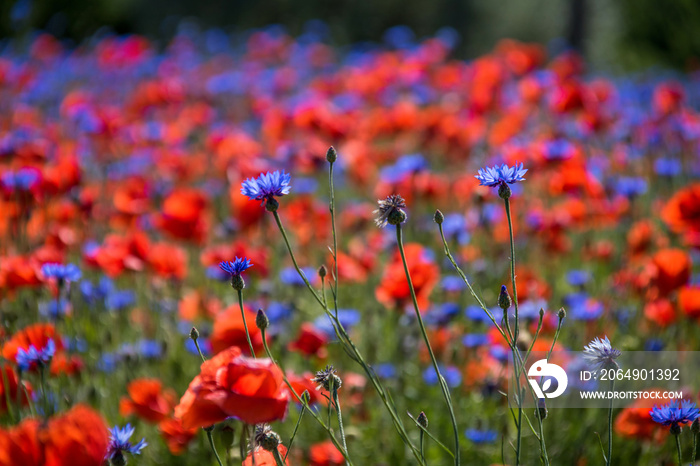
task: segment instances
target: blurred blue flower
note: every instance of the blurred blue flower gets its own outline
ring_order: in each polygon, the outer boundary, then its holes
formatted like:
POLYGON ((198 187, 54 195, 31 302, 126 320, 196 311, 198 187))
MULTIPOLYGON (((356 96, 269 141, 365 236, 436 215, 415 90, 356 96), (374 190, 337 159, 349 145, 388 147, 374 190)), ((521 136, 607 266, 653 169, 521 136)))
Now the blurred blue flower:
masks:
POLYGON ((61 298, 58 302, 54 299, 39 304, 39 314, 44 317, 51 318, 56 318, 65 316, 70 308, 70 303, 65 298, 61 298))
POLYGON ((573 286, 583 286, 591 280, 591 276, 590 272, 583 270, 572 270, 566 273, 566 278, 568 283, 573 286))
POLYGON ((465 437, 475 444, 492 443, 496 441, 498 437, 498 432, 491 430, 467 429, 465 432, 465 437))
POLYGON ((619 177, 614 185, 615 191, 619 194, 626 197, 631 198, 639 196, 643 194, 647 191, 647 183, 645 179, 638 177, 619 177))
POLYGON ((379 378, 386 379, 394 378, 397 374, 397 370, 394 364, 390 363, 381 363, 374 366, 375 372, 379 378))
POLYGON ((441 280, 441 285, 444 290, 450 292, 457 292, 466 289, 466 285, 461 277, 454 275, 444 276, 441 280))
MULTIPOLYGON (((488 323, 492 323, 491 319, 487 315, 485 311, 478 305, 471 305, 466 307, 464 312, 467 319, 477 322, 488 323)), ((497 312, 502 312, 499 308, 497 312)), ((493 315, 498 315, 497 313, 493 315)))
MULTIPOLYGON (((299 286, 304 286, 305 284, 303 279, 298 273, 294 267, 287 267, 280 271, 279 276, 281 282, 286 285, 299 286)), ((302 267, 301 269, 304 274, 307 278, 313 284, 315 277, 317 277, 316 270, 310 267, 302 267)))
MULTIPOLYGON (((344 327, 348 330, 357 324, 360 320, 360 314, 357 310, 351 309, 338 309, 338 319, 344 327)), ((313 325, 320 331, 326 334, 328 338, 333 339, 336 337, 330 317, 326 315, 321 315, 314 320, 313 325)))
POLYGON ((130 290, 115 290, 110 293, 105 300, 105 305, 109 311, 120 311, 125 309, 133 305, 136 301, 136 296, 134 292, 130 290))
POLYGON ((489 338, 487 334, 474 333, 470 333, 463 336, 462 341, 463 345, 468 348, 472 348, 487 345, 489 342, 489 338))
POLYGON ((443 303, 435 306, 425 315, 424 319, 427 324, 432 325, 442 326, 446 325, 459 313, 460 309, 459 305, 456 303, 443 303))
POLYGON ((47 278, 54 278, 60 282, 64 281, 67 282, 76 281, 81 278, 81 271, 75 264, 69 264, 65 265, 56 263, 46 263, 41 267, 42 274, 47 278))
MULTIPOLYGON (((448 367, 439 366, 440 371, 444 378, 448 386, 452 388, 457 387, 462 383, 462 377, 459 369, 453 366, 446 366, 448 367)), ((429 385, 436 385, 438 382, 438 378, 434 368, 432 366, 423 371, 423 378, 425 383, 429 385)))
POLYGON ((654 169, 657 175, 661 176, 672 177, 676 176, 680 174, 682 170, 682 165, 680 161, 676 159, 670 158, 657 158, 654 164, 654 169))
POLYGON ((54 356, 56 349, 55 343, 53 339, 49 338, 45 345, 41 350, 37 349, 34 345, 30 345, 28 349, 19 348, 16 354, 16 362, 19 368, 25 372, 36 365, 46 365, 51 359, 54 356))

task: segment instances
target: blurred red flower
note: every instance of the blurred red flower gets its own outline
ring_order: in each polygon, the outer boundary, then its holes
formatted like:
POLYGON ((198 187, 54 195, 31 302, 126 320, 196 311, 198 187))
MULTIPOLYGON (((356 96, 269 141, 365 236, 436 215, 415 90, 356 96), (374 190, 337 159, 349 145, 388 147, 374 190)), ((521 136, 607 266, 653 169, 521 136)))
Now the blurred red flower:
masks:
MULTIPOLYGON (((243 460, 242 466, 277 466, 277 463, 272 452, 267 451, 260 447, 257 446, 254 453, 250 452, 244 461, 243 460)), ((277 447, 281 458, 284 458, 287 452, 287 448, 281 444, 277 447)), ((289 459, 285 459, 284 465, 289 465, 289 459)))
MULTIPOLYGON (((244 324, 240 309, 239 304, 233 304, 227 308, 217 316, 214 322, 212 334, 210 340, 213 352, 218 353, 232 346, 236 346, 242 349, 244 353, 249 355, 250 351, 246 336, 244 324)), ((245 320, 254 350, 257 354, 263 348, 262 335, 255 322, 256 318, 254 313, 250 313, 244 305, 245 315, 245 320)))
POLYGON ((289 349, 298 351, 306 356, 315 356, 319 358, 325 358, 327 354, 325 346, 328 340, 325 334, 319 330, 315 328, 313 324, 307 322, 302 324, 297 339, 289 344, 289 349))
POLYGON ((700 183, 695 183, 677 192, 668 202, 663 209, 661 215, 663 219, 674 232, 684 235, 685 240, 694 247, 700 247, 700 183))
POLYGON ((38 350, 42 350, 47 344, 50 339, 54 340, 57 355, 63 348, 63 344, 53 325, 46 323, 37 323, 26 327, 13 335, 4 345, 2 351, 3 357, 11 361, 16 362, 16 357, 17 353, 20 348, 28 352, 30 346, 34 346, 38 350))
MULTIPOLYGON (((415 290, 419 306, 423 312, 427 310, 430 294, 440 278, 439 268, 432 259, 427 249, 417 243, 407 243, 405 247, 406 260, 415 290)), ((411 297, 400 254, 397 250, 390 263, 386 266, 380 283, 375 292, 377 300, 387 307, 402 309, 411 303, 411 297)))
POLYGON ((283 388, 283 373, 270 359, 254 359, 243 356, 240 347, 231 347, 202 363, 199 374, 193 380, 175 408, 175 416, 182 419, 183 428, 206 427, 222 421, 229 417, 234 417, 248 424, 265 423, 283 419, 286 415, 289 398, 289 392, 283 388))
POLYGON ((20 387, 18 378, 14 368, 6 364, 1 366, 0 367, 0 382, 0 413, 6 413, 8 408, 7 401, 9 397, 10 402, 14 404, 19 398, 23 406, 28 405, 30 397, 32 393, 32 386, 27 382, 23 381, 24 390, 20 387), (22 394, 18 393, 18 389, 22 391, 22 394))
POLYGON ((343 454, 336 448, 332 441, 329 440, 324 442, 315 444, 310 447, 309 456, 311 466, 342 466, 345 462, 343 454))
POLYGON ((161 210, 161 214, 156 220, 157 226, 165 233, 177 239, 190 240, 198 243, 202 243, 208 231, 208 223, 206 217, 206 209, 208 205, 208 197, 203 193, 195 189, 183 188, 173 192, 165 198, 161 210))
POLYGON ((134 380, 128 384, 127 388, 128 396, 121 398, 119 406, 120 414, 125 417, 132 415, 132 414, 150 423, 159 423, 169 416, 176 402, 176 393, 171 389, 164 389, 161 381, 154 378, 143 378, 134 380))
POLYGON ((163 420, 159 424, 159 430, 169 449, 173 455, 179 455, 183 453, 191 441, 196 435, 199 430, 198 427, 187 429, 182 425, 182 420, 177 418, 168 418, 163 420))

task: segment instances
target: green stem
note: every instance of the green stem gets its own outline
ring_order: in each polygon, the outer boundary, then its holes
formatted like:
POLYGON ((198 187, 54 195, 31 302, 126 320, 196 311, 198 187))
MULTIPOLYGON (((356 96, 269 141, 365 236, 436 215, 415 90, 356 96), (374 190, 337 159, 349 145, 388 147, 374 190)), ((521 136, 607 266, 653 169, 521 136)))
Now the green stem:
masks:
POLYGON ((678 462, 679 466, 683 466, 682 459, 681 447, 680 440, 680 436, 681 435, 677 434, 675 435, 674 435, 676 439, 677 452, 678 456, 678 462))
POLYGON ((299 427, 302 420, 304 414, 306 410, 306 406, 302 403, 300 414, 298 418, 294 429, 290 439, 287 451, 285 454, 284 459, 285 460, 290 452, 299 427))
POLYGON ((239 306, 240 308, 242 318, 247 341, 249 346, 250 353, 252 358, 256 357, 248 329, 246 318, 243 305, 242 294, 242 290, 237 290, 239 306))
POLYGON ((695 463, 696 456, 697 450, 697 439, 698 435, 697 433, 693 433, 693 446, 692 453, 691 464, 694 465, 695 463))
MULTIPOLYGON (((4 390, 4 395, 8 413, 10 414, 12 423, 15 424, 16 420, 15 417, 14 406, 11 401, 9 383, 7 373, 4 366, 0 364, 0 371, 2 371, 2 378, 4 390)), ((21 388, 18 384, 17 389, 18 393, 21 393, 21 388)), ((18 407, 19 410, 21 410, 21 403, 18 407)))
MULTIPOLYGON (((279 452, 277 448, 272 452, 276 462, 277 466, 285 466, 284 460, 281 457, 279 452)), ((286 456, 285 454, 285 458, 286 460, 286 456)))
POLYGON ((195 346, 203 362, 207 361, 206 360, 206 357, 204 356, 198 343, 198 341, 195 337, 195 339, 193 339, 195 346))
POLYGON ((223 464, 219 456, 215 446, 212 434, 211 428, 206 428, 203 430, 205 430, 210 446, 219 465, 219 466, 223 466, 223 464))
POLYGON ((419 446, 421 458, 425 461, 424 450, 424 432, 421 430, 419 434, 419 446))
MULTIPOLYGON (((337 387, 333 388, 332 392, 333 401, 335 405, 338 421, 341 438, 343 445, 344 451, 348 452, 345 435, 340 404, 338 396, 338 391, 337 387)), ((350 465, 349 464, 346 460, 346 465, 350 465)))
POLYGON ((347 452, 340 444, 335 437, 332 430, 323 421, 314 410, 310 408, 292 386, 287 377, 284 369, 274 358, 267 344, 264 330, 261 330, 263 339, 263 346, 267 356, 275 365, 279 367, 282 372, 284 382, 287 386, 290 392, 294 397, 312 416, 326 431, 334 445, 343 455, 347 462, 348 462, 352 465, 347 454, 347 452))
MULTIPOLYGON (((327 315, 331 318, 334 329, 339 340, 345 347, 349 354, 362 368, 378 394, 390 415, 395 428, 405 445, 407 445, 418 462, 422 465, 424 464, 420 456, 420 452, 411 441, 409 436, 402 422, 397 413, 389 394, 384 388, 381 382, 348 335, 347 331, 337 317, 337 313, 334 315, 323 301, 299 267, 287 236, 286 232, 281 223, 278 213, 273 211, 273 215, 287 247, 288 252, 297 272, 304 282, 307 288, 311 293, 327 315)), ((322 423, 321 419, 316 420, 322 423)), ((337 303, 335 305, 337 311, 337 303)))
MULTIPOLYGON (((608 423, 608 448, 606 462, 606 466, 610 466, 612 463, 612 453, 613 431, 613 399, 611 398, 609 402, 608 423)), ((613 391, 614 389, 615 380, 613 379, 610 384, 610 391, 613 391)))
POLYGON ((333 238, 333 246, 334 268, 335 269, 334 276, 333 294, 334 298, 334 305, 337 317, 337 313, 338 305, 337 307, 338 295, 338 279, 339 281, 338 272, 337 249, 337 238, 335 220, 335 207, 334 194, 333 171, 333 163, 330 163, 329 168, 329 176, 330 198, 329 207, 331 218, 331 222, 333 238))
POLYGON ((415 312, 419 325, 421 333, 427 348, 442 391, 443 396, 447 405, 453 429, 455 446, 455 466, 460 465, 460 452, 459 433, 448 387, 439 369, 438 363, 431 346, 424 323, 422 319, 415 292, 406 259, 403 245, 401 224, 399 222, 396 227, 397 242, 399 249, 415 312))
POLYGON ((44 419, 47 420, 50 416, 49 409, 49 405, 46 387, 46 375, 45 377, 46 369, 46 364, 40 362, 40 380, 42 395, 44 415, 44 419))

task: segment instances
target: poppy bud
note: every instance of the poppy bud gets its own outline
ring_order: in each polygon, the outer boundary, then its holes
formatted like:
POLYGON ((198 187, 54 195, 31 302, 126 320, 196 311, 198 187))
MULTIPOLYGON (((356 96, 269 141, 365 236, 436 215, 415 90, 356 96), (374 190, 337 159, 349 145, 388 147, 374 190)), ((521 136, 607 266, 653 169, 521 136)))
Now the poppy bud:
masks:
POLYGON ((199 331, 194 327, 192 327, 192 328, 189 335, 192 340, 196 341, 199 337, 199 331))
POLYGON ((326 154, 326 160, 330 163, 334 163, 337 159, 337 153, 334 147, 330 146, 326 154))
POLYGON ((325 266, 326 265, 321 265, 318 270, 318 274, 321 279, 325 278, 327 275, 327 270, 325 266))
POLYGON ((269 320, 265 313, 262 309, 257 310, 256 321, 256 326, 262 331, 263 331, 269 327, 269 320))

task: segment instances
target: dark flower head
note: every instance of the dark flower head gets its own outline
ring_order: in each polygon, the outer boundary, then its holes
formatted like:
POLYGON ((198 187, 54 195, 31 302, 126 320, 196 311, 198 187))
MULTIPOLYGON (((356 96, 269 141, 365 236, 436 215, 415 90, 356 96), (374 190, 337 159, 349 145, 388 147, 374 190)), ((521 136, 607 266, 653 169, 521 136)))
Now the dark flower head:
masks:
POLYGON ((236 257, 234 261, 224 261, 220 262, 219 266, 223 271, 228 273, 232 276, 238 276, 253 265, 248 258, 240 258, 236 257))
POLYGON ((332 365, 328 365, 325 369, 316 373, 315 377, 310 380, 318 385, 317 390, 322 388, 330 392, 331 384, 334 391, 341 387, 342 383, 341 379, 336 375, 336 371, 332 365))
POLYGON ((289 193, 291 188, 290 184, 291 175, 284 172, 277 171, 259 175, 257 179, 253 178, 247 179, 242 183, 241 193, 246 196, 251 200, 257 200, 262 201, 271 200, 276 196, 280 197, 289 193))
POLYGON ((620 350, 612 348, 611 344, 607 336, 602 339, 597 337, 586 346, 584 347, 583 356, 584 360, 596 370, 607 368, 619 367, 615 361, 621 354, 620 350))
POLYGON ((383 228, 388 224, 397 225, 406 221, 406 214, 404 210, 406 206, 405 200, 399 195, 394 194, 389 196, 383 200, 378 200, 378 208, 373 213, 378 216, 376 217, 375 222, 378 227, 383 228))
POLYGON ((281 442, 281 438, 276 432, 272 431, 271 426, 267 424, 258 424, 255 428, 255 444, 258 445, 267 451, 275 451, 281 442))
POLYGON ((696 420, 700 414, 696 404, 688 400, 684 400, 679 403, 676 399, 662 406, 655 405, 649 413, 652 419, 656 422, 666 426, 670 426, 679 432, 679 426, 696 420))
POLYGON ((42 274, 47 278, 54 278, 59 281, 65 282, 78 281, 81 277, 81 271, 75 264, 69 264, 65 265, 56 263, 47 263, 42 266, 42 274))
POLYGON ((497 187, 507 184, 513 184, 519 181, 524 181, 523 177, 528 170, 523 168, 523 164, 518 165, 517 162, 512 168, 505 164, 498 166, 482 168, 478 170, 478 175, 474 176, 480 181, 481 186, 497 187))
POLYGON ((48 340, 45 346, 39 350, 34 345, 30 345, 28 349, 19 348, 16 355, 16 361, 18 366, 21 370, 26 371, 38 365, 47 365, 54 355, 56 350, 56 346, 53 339, 48 339, 48 340))
POLYGON ((110 430, 110 441, 106 458, 113 464, 126 464, 126 460, 124 453, 128 452, 134 455, 139 454, 147 445, 144 438, 133 446, 129 440, 134 432, 134 428, 128 423, 124 428, 114 427, 110 430))

